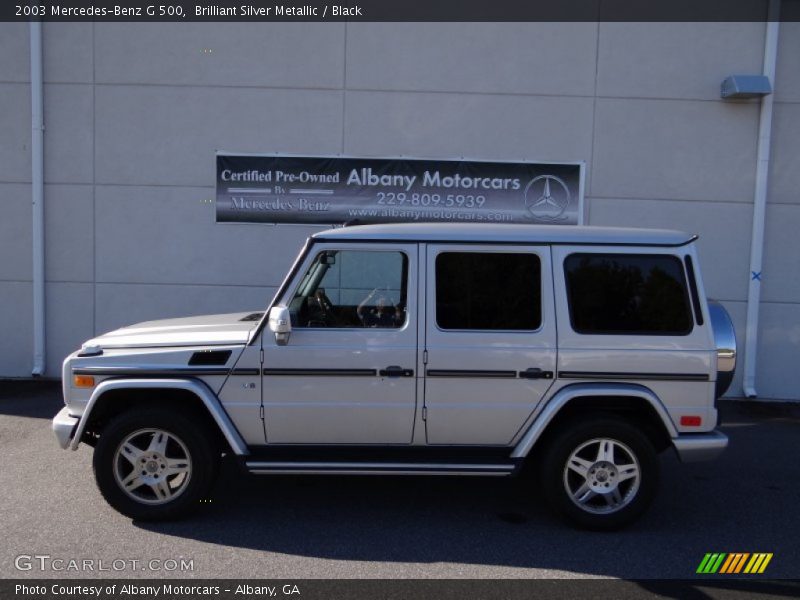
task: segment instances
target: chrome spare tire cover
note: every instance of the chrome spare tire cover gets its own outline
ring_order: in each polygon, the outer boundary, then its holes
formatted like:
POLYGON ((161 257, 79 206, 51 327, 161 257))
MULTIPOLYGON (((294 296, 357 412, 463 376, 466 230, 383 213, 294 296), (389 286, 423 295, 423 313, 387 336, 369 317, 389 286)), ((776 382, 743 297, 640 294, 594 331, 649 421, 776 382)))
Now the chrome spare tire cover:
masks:
POLYGON ((711 324, 714 336, 717 358, 716 398, 721 397, 728 389, 733 379, 736 366, 737 346, 734 326, 729 314, 720 302, 713 300, 709 300, 708 305, 711 324))

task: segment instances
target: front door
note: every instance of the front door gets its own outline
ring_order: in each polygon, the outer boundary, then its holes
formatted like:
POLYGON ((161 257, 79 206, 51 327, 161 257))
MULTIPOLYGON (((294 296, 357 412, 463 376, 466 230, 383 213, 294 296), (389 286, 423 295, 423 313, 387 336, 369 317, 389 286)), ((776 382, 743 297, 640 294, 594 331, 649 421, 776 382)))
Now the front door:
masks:
POLYGON ((268 329, 263 332, 263 402, 267 443, 340 444, 409 444, 412 440, 416 403, 417 324, 417 246, 410 244, 328 244, 314 246, 280 303, 289 306, 292 318, 292 331, 287 346, 278 346, 268 329))
POLYGON ((428 245, 426 251, 426 307, 425 348, 427 356, 425 379, 425 407, 427 442, 431 444, 508 445, 532 413, 552 383, 556 364, 556 327, 553 303, 550 247, 450 245, 428 245))

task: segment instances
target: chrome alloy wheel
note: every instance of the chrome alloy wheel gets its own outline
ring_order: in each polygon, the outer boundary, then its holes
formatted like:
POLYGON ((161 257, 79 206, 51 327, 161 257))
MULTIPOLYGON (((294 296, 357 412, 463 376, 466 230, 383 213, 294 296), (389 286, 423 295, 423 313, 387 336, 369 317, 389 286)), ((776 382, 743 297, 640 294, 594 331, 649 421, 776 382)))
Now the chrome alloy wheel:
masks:
POLYGON ((124 493, 137 502, 152 505, 159 505, 173 500, 185 491, 192 474, 192 465, 189 452, 185 444, 175 435, 160 429, 140 429, 125 437, 116 450, 113 464, 115 480, 124 493))
POLYGON ((641 475, 640 467, 635 455, 629 447, 618 441, 605 438, 596 438, 583 443, 571 453, 564 468, 563 479, 568 496, 582 510, 596 514, 606 514, 616 512, 629 504, 635 497, 640 485, 641 475))

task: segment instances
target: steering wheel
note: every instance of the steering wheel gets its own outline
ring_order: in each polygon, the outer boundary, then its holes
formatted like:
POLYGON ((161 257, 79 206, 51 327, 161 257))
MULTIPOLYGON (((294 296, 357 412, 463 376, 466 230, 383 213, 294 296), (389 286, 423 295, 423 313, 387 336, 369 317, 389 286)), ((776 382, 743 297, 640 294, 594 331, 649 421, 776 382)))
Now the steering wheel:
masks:
POLYGON ((327 296, 322 290, 318 290, 314 295, 309 297, 311 313, 308 320, 308 327, 329 327, 336 324, 336 319, 333 304, 327 296))

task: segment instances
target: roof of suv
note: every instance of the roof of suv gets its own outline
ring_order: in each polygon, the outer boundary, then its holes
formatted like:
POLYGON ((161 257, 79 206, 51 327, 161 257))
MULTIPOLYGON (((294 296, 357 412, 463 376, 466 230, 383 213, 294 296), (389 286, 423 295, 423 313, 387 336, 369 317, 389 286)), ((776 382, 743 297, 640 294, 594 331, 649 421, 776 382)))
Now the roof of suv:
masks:
POLYGON ((326 230, 311 236, 316 240, 357 241, 384 241, 443 242, 525 243, 660 246, 681 246, 693 241, 698 236, 679 231, 658 229, 644 229, 590 226, 570 226, 468 223, 394 223, 387 224, 350 226, 326 230))

